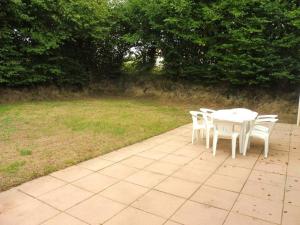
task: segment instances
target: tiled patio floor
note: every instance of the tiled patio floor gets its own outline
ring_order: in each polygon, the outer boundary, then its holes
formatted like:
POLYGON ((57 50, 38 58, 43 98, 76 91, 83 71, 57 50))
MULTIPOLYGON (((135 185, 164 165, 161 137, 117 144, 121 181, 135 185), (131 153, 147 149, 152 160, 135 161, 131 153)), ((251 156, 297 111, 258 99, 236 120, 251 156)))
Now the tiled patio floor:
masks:
POLYGON ((263 159, 261 152, 264 146, 257 141, 252 146, 246 157, 238 155, 236 159, 231 159, 229 142, 224 140, 220 141, 216 157, 212 157, 211 151, 206 149, 201 141, 195 145, 191 145, 191 125, 186 125, 166 133, 108 154, 34 180, 5 192, 0 193, 0 225, 7 225, 82 225, 86 224, 123 225, 181 225, 272 225, 276 224, 289 225, 300 225, 300 129, 293 125, 283 124, 277 124, 272 134, 269 158, 263 159))

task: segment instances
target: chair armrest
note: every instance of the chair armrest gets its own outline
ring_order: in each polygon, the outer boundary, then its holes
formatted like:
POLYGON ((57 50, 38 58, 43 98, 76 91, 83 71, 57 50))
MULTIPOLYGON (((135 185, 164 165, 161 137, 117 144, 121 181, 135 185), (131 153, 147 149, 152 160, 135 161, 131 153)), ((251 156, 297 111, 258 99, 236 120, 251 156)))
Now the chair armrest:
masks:
POLYGON ((203 112, 195 111, 189 111, 189 112, 192 116, 196 116, 201 115, 203 116, 203 112))
POLYGON ((211 113, 215 112, 215 110, 204 108, 200 108, 200 111, 206 113, 211 113))
POLYGON ((256 124, 260 123, 269 122, 274 123, 278 121, 278 119, 274 118, 258 118, 260 119, 256 119, 255 122, 256 124))
POLYGON ((279 116, 277 115, 260 115, 256 117, 259 119, 262 118, 276 118, 279 116))
POLYGON ((255 125, 253 128, 253 130, 264 131, 262 132, 267 132, 271 129, 270 128, 263 126, 259 125, 255 125))

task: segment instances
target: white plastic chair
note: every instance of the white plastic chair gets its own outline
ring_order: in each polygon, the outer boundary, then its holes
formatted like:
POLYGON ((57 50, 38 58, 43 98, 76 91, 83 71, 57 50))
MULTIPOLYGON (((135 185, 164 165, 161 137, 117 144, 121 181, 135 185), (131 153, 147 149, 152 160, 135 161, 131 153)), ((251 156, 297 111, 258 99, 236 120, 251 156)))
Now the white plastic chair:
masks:
POLYGON ((206 126, 205 130, 206 138, 206 148, 209 148, 210 144, 210 129, 214 128, 212 113, 213 113, 216 111, 211 109, 205 108, 200 108, 200 111, 203 112, 204 121, 206 126))
POLYGON ((192 138, 192 142, 193 144, 196 136, 197 140, 199 135, 199 130, 201 133, 201 137, 203 138, 205 132, 206 142, 206 147, 209 148, 209 141, 210 133, 210 129, 213 128, 213 125, 209 122, 208 121, 210 117, 210 115, 206 115, 205 113, 196 111, 190 111, 190 113, 192 116, 193 125, 192 138), (202 118, 202 122, 200 124, 199 121, 200 117, 202 118))
POLYGON ((202 112, 194 111, 190 111, 190 113, 192 116, 192 127, 193 125, 192 132, 192 142, 194 145, 195 138, 198 139, 199 134, 199 130, 201 133, 202 139, 204 134, 203 131, 205 128, 204 123, 203 121, 199 122, 200 118, 203 118, 203 114, 202 112))
POLYGON ((243 154, 245 157, 247 150, 247 148, 250 148, 250 138, 253 137, 259 138, 264 140, 264 157, 267 158, 269 149, 269 138, 274 125, 278 121, 277 116, 278 115, 260 115, 262 116, 258 116, 253 127, 249 133, 249 134, 246 135, 245 146, 244 151, 243 149, 243 154))
POLYGON ((213 145, 213 154, 215 157, 217 148, 217 143, 220 135, 221 136, 224 138, 231 138, 232 142, 232 158, 235 158, 236 152, 236 147, 237 139, 239 136, 239 132, 236 132, 235 129, 235 124, 231 122, 219 120, 214 120, 214 126, 213 145))
POLYGON ((216 111, 211 109, 205 108, 200 108, 201 113, 202 112, 211 114, 212 113, 216 111))

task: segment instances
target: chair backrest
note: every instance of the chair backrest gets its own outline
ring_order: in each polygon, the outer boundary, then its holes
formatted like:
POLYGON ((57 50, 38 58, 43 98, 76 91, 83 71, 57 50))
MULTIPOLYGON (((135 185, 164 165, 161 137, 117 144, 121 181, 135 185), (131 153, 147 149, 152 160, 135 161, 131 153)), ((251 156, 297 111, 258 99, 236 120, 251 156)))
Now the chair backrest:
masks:
POLYGON ((201 117, 204 119, 203 113, 198 111, 190 111, 190 113, 192 116, 193 127, 197 126, 198 124, 199 126, 199 121, 198 121, 200 116, 201 117))
POLYGON ((206 113, 212 113, 216 111, 211 109, 205 108, 200 108, 200 111, 206 113))
POLYGON ((204 108, 200 108, 200 111, 203 112, 203 116, 206 123, 213 123, 213 119, 212 114, 213 112, 214 114, 215 110, 204 108))
POLYGON ((228 121, 218 120, 214 120, 214 128, 217 132, 218 130, 218 135, 228 137, 226 136, 231 136, 234 131, 235 133, 235 125, 237 124, 228 121))
POLYGON ((256 117, 258 118, 256 119, 269 119, 267 118, 271 119, 273 118, 277 119, 278 115, 260 115, 256 117))
POLYGON ((270 133, 274 126, 277 121, 278 121, 277 116, 278 115, 260 115, 260 117, 259 115, 255 121, 256 128, 260 129, 259 128, 259 126, 261 126, 267 128, 268 128, 268 133, 270 133))

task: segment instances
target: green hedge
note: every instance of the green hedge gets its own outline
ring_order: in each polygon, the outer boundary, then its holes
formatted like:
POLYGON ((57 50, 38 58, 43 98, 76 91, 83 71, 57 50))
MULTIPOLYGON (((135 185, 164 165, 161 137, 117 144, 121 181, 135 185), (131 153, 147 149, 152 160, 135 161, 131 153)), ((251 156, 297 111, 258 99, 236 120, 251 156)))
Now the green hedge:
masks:
POLYGON ((115 78, 120 75, 122 66, 131 47, 138 49, 135 60, 139 70, 151 70, 158 55, 164 57, 163 74, 175 80, 185 80, 204 83, 220 83, 233 86, 244 87, 252 86, 259 87, 293 88, 300 84, 300 15, 299 2, 295 0, 286 1, 278 0, 220 0, 216 1, 176 0, 126 0, 122 1, 100 0, 2 0, 0 4, 0 86, 27 86, 39 84, 76 85, 84 85, 102 78, 115 78))

